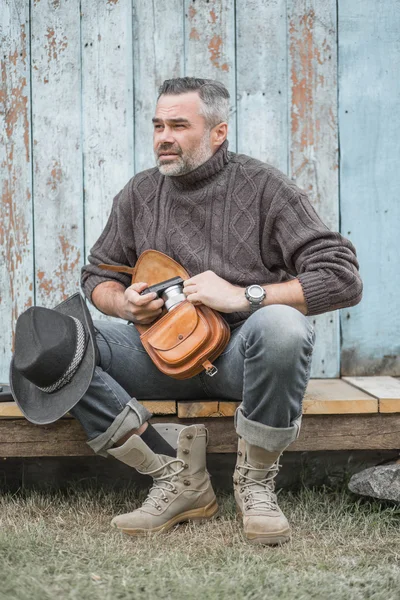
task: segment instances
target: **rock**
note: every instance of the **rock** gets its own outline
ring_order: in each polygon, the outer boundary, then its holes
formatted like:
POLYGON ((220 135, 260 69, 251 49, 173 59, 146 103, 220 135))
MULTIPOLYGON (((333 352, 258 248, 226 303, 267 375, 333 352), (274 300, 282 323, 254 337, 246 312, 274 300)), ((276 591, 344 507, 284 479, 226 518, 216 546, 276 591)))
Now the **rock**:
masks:
POLYGON ((400 463, 393 463, 369 468, 352 476, 348 486, 351 491, 358 494, 375 498, 400 502, 400 463))

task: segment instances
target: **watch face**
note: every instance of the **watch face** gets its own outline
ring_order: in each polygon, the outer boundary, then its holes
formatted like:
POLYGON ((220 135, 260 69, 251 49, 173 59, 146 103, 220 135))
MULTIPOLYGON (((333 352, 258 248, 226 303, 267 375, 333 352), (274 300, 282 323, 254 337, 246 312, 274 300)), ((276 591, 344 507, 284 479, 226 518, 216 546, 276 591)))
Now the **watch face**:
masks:
POLYGON ((256 300, 262 299, 265 295, 265 291, 261 286, 257 285, 252 285, 248 287, 248 295, 256 300))

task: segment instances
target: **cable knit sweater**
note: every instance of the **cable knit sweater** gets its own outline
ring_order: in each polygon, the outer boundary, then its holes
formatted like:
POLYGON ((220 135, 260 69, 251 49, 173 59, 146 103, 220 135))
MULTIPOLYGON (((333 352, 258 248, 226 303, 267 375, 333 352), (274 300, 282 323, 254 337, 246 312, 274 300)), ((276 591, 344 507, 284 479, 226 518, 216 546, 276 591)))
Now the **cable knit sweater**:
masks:
MULTIPOLYGON (((177 177, 162 176, 157 167, 144 171, 134 176, 116 196, 105 229, 91 250, 89 263, 82 268, 82 287, 89 300, 94 288, 103 281, 114 280, 130 286, 130 276, 101 270, 95 265, 104 263, 134 266, 139 255, 148 248, 164 252, 181 264, 192 276, 209 269, 229 282, 243 287, 253 283, 266 284, 284 282, 297 277, 301 284, 307 304, 308 316, 355 305, 362 299, 362 289, 355 249, 351 242, 338 233, 330 231, 317 215, 304 192, 281 172, 269 165, 247 156, 229 152, 226 141, 207 162, 188 174, 177 177)), ((248 317, 250 313, 232 313, 224 316, 233 329, 248 317)))

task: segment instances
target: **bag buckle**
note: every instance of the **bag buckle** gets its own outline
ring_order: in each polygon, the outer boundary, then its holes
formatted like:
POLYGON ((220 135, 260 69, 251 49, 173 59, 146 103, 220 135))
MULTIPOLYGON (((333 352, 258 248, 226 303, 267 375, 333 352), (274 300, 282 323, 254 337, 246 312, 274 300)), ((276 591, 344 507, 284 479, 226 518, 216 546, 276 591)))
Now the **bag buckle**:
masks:
POLYGON ((205 368, 207 376, 213 377, 218 371, 218 369, 208 360, 207 360, 203 363, 203 367, 205 368))

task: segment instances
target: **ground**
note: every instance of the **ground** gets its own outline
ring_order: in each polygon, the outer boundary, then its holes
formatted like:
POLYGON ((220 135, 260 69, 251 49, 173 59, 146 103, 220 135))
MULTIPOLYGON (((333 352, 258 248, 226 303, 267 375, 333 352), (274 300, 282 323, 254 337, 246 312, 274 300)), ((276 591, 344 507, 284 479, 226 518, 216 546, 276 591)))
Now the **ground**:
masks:
POLYGON ((397 600, 400 596, 400 508, 395 506, 357 498, 345 490, 302 490, 296 493, 282 492, 278 498, 293 527, 293 540, 281 548, 253 547, 243 539, 240 522, 236 517, 233 499, 229 494, 220 497, 221 515, 214 521, 200 525, 183 524, 166 535, 137 539, 127 537, 109 527, 110 516, 133 509, 144 496, 132 489, 116 491, 94 486, 75 486, 62 493, 27 490, 3 495, 0 500, 0 599, 14 600, 81 599, 86 600, 165 599, 294 600, 322 599, 327 600, 397 600))

